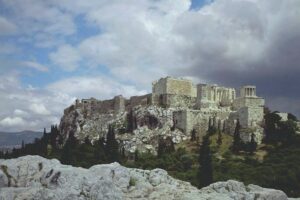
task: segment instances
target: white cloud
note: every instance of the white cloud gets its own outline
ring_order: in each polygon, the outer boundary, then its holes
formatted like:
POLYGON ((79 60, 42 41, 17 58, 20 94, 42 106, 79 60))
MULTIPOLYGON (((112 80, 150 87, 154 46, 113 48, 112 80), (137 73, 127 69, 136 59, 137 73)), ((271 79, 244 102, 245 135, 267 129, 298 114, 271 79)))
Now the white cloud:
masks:
POLYGON ((127 83, 116 82, 113 78, 100 76, 96 76, 74 77, 61 80, 53 83, 44 88, 23 87, 19 81, 19 76, 16 74, 7 74, 4 76, 0 76, 0 105, 1 109, 0 116, 1 123, 0 124, 0 130, 7 131, 34 130, 42 130, 44 126, 48 128, 52 124, 57 124, 62 116, 63 114, 63 110, 74 102, 76 98, 84 98, 95 97, 99 99, 108 99, 120 94, 127 97, 135 95, 141 95, 147 93, 147 91, 127 83))
POLYGON ((0 121, 0 125, 4 127, 8 127, 21 126, 25 124, 25 121, 20 117, 7 117, 5 118, 0 121))
POLYGON ((0 131, 5 131, 38 130, 39 131, 43 130, 43 127, 49 128, 51 124, 55 124, 59 123, 59 120, 63 113, 64 108, 70 105, 74 100, 74 98, 69 96, 66 94, 57 95, 57 93, 49 91, 44 89, 38 88, 23 87, 19 81, 19 74, 6 74, 4 75, 0 75, 0 105, 1 109, 0 116, 0 120, 2 120, 0 124, 0 131))
POLYGON ((22 40, 40 47, 50 47, 58 45, 56 41, 61 37, 73 35, 76 31, 76 26, 72 15, 60 9, 52 4, 52 1, 26 0, 17 0, 13 1, 7 0, 1 0, 1 6, 5 9, 9 10, 10 21, 13 21, 18 28, 18 34, 22 36, 22 40))
POLYGON ((101 99, 108 99, 121 94, 126 97, 130 97, 130 96, 146 94, 147 92, 146 90, 138 89, 133 85, 125 84, 120 83, 110 78, 106 77, 98 76, 92 77, 74 77, 62 80, 49 85, 47 89, 50 91, 60 94, 67 94, 75 98, 84 98, 95 97, 101 99))
POLYGON ((25 61, 20 64, 22 64, 27 67, 35 69, 39 71, 46 72, 50 71, 49 70, 47 67, 39 63, 30 61, 25 61))
POLYGON ((5 18, 1 16, 0 17, 0 35, 9 35, 13 34, 17 31, 17 27, 11 22, 9 21, 5 18))
POLYGON ((24 111, 20 109, 15 109, 14 111, 14 115, 20 117, 28 117, 28 112, 24 111))
POLYGON ((30 105, 29 108, 30 110, 36 114, 43 115, 49 115, 51 114, 49 110, 46 109, 45 105, 41 104, 43 103, 37 104, 38 103, 34 103, 30 105))
POLYGON ((79 62, 81 59, 80 54, 76 51, 78 50, 69 45, 62 45, 64 46, 60 46, 56 52, 50 54, 50 56, 49 56, 52 62, 57 65, 63 69, 67 71, 72 71, 78 68, 79 62))

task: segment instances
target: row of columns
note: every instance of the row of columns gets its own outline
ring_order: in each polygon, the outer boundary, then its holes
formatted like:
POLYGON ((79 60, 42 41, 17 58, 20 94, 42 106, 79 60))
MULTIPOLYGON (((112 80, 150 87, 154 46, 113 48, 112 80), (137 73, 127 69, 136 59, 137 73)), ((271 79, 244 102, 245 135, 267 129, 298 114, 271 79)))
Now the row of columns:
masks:
POLYGON ((255 96, 255 88, 245 88, 245 92, 244 90, 245 93, 245 96, 255 96))

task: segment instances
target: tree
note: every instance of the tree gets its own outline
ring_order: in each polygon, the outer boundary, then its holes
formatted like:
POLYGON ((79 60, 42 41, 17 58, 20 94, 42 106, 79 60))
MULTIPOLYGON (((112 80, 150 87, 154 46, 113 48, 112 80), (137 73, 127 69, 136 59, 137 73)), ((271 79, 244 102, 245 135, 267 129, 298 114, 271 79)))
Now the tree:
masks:
POLYGON ((96 161, 97 164, 105 163, 107 159, 105 152, 105 141, 104 137, 101 137, 95 142, 94 147, 94 157, 96 161))
POLYGON ((136 163, 139 159, 139 152, 136 148, 134 156, 134 160, 136 163))
POLYGON ((288 119, 294 121, 298 121, 297 117, 294 115, 290 113, 288 113, 288 119))
POLYGON ((95 164, 96 164, 96 160, 94 156, 94 148, 88 136, 86 137, 85 138, 84 143, 80 144, 78 149, 80 150, 77 153, 77 159, 78 165, 83 167, 87 168, 95 164))
POLYGON ((69 133, 69 136, 62 150, 61 161, 63 164, 72 165, 76 164, 76 151, 78 147, 79 143, 76 137, 75 137, 73 132, 69 133))
POLYGON ((115 134, 114 127, 111 125, 109 125, 109 129, 107 134, 106 147, 106 153, 108 161, 111 162, 119 161, 119 145, 116 139, 115 138, 115 134))
POLYGON ((207 186, 213 182, 213 173, 211 152, 210 147, 209 135, 207 135, 203 137, 203 141, 201 147, 200 146, 199 159, 199 168, 198 172, 199 184, 199 188, 201 188, 207 186))
POLYGON ((57 148, 59 144, 58 145, 59 141, 59 135, 60 137, 59 131, 57 125, 52 125, 51 128, 49 138, 50 142, 49 140, 51 146, 54 148, 57 148))
POLYGON ((174 142, 173 142, 171 137, 168 137, 164 140, 163 138, 159 138, 158 147, 157 155, 158 157, 162 157, 164 154, 168 154, 176 151, 175 150, 174 142))
POLYGON ((240 150, 242 141, 241 142, 240 133, 240 123, 238 119, 237 122, 234 133, 233 143, 232 148, 233 152, 238 152, 240 150))
POLYGON ((249 143, 249 148, 250 154, 253 154, 257 147, 257 144, 255 140, 255 135, 256 134, 252 133, 251 138, 250 145, 249 143))
POLYGON ((180 161, 182 165, 184 170, 186 171, 190 169, 191 169, 193 162, 193 160, 191 156, 187 154, 180 156, 180 161))
POLYGON ((191 132, 191 141, 195 141, 196 139, 196 130, 194 128, 191 132))
POLYGON ((279 134, 278 137, 280 140, 281 141, 287 143, 293 142, 293 139, 296 134, 297 129, 297 125, 295 121, 291 120, 286 120, 288 121, 281 122, 278 124, 279 128, 278 133, 279 134))
POLYGON ((266 137, 265 136, 265 141, 268 142, 272 142, 277 141, 279 137, 278 124, 280 123, 281 117, 275 112, 265 114, 264 118, 265 120, 265 127, 264 129, 266 137))
POLYGON ((220 130, 218 130, 218 136, 217 141, 217 145, 220 147, 222 143, 222 134, 220 130))
POLYGON ((135 117, 132 109, 128 112, 127 117, 127 131, 132 133, 136 128, 137 126, 136 117, 135 117))
POLYGON ((209 118, 208 127, 208 133, 209 135, 213 135, 216 131, 215 120, 211 118, 209 118))

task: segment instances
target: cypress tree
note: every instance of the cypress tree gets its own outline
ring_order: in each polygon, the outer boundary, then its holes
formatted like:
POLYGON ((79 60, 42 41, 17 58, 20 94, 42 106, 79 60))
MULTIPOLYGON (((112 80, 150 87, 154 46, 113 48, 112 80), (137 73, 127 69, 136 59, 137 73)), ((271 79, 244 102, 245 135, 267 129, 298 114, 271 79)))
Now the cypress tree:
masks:
POLYGON ((234 152, 238 152, 240 149, 241 145, 240 130, 240 124, 238 119, 234 133, 234 135, 232 149, 234 152))
POLYGON ((218 146, 221 146, 222 142, 222 134, 220 130, 218 130, 218 135, 217 142, 218 146))
POLYGON ((107 134, 106 149, 106 154, 109 162, 112 162, 119 161, 119 145, 116 139, 115 138, 115 133, 114 129, 112 125, 109 125, 109 129, 107 134))
POLYGON ((253 154, 257 147, 257 144, 255 140, 255 136, 253 132, 251 136, 250 147, 250 153, 253 154))
POLYGON ((95 147, 94 158, 95 156, 96 163, 101 164, 101 163, 105 163, 107 159, 106 157, 105 150, 105 141, 104 137, 100 137, 99 140, 96 141, 94 145, 95 147))
POLYGON ((139 154, 138 150, 135 150, 134 160, 136 163, 139 159, 139 154))
POLYGON ((194 128, 191 132, 191 141, 196 141, 196 130, 194 128))
POLYGON ((200 146, 199 159, 199 169, 198 173, 199 183, 199 188, 201 188, 207 186, 213 182, 213 175, 212 160, 210 146, 209 135, 207 135, 203 137, 203 141, 201 147, 200 146))
POLYGON ((164 154, 166 147, 166 145, 163 139, 161 138, 159 138, 158 145, 157 156, 160 157, 164 154))
POLYGON ((78 147, 79 142, 78 141, 76 137, 75 137, 73 132, 71 132, 62 150, 61 161, 63 164, 72 165, 76 164, 76 151, 78 147))

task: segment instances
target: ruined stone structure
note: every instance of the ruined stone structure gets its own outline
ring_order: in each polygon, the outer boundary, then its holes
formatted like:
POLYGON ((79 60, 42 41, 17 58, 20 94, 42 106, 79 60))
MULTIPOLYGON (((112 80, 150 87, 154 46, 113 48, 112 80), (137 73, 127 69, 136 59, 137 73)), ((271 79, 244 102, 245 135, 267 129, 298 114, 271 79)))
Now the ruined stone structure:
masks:
POLYGON ((152 93, 141 96, 135 96, 128 99, 120 95, 110 100, 99 101, 93 98, 88 99, 76 100, 75 104, 65 110, 65 116, 73 111, 76 111, 73 117, 67 117, 70 125, 66 125, 65 120, 62 120, 61 127, 62 133, 72 129, 72 123, 75 117, 78 123, 76 131, 84 130, 87 125, 81 118, 89 118, 90 122, 98 120, 93 126, 97 127, 101 126, 106 127, 107 123, 114 122, 118 119, 120 126, 126 132, 124 125, 129 118, 128 113, 130 113, 130 119, 133 124, 130 129, 142 127, 147 125, 152 132, 159 128, 158 130, 175 129, 182 132, 181 133, 189 137, 192 131, 196 131, 198 138, 200 138, 207 133, 209 125, 221 129, 229 134, 233 134, 238 121, 241 127, 241 137, 244 142, 249 142, 254 133, 255 139, 259 144, 263 137, 263 130, 262 126, 264 117, 263 113, 264 99, 256 96, 256 86, 245 86, 240 89, 240 94, 238 97, 234 88, 225 87, 216 85, 202 84, 195 85, 192 81, 170 77, 166 77, 152 83, 152 93), (137 112, 144 113, 148 113, 147 116, 143 116, 137 112), (140 110, 135 109, 140 107, 140 110))
POLYGON ((170 77, 165 77, 167 78, 162 78, 152 83, 152 100, 153 104, 158 105, 165 107, 178 107, 191 108, 195 104, 197 96, 197 91, 196 87, 192 82, 192 81, 184 79, 178 79, 170 77))

